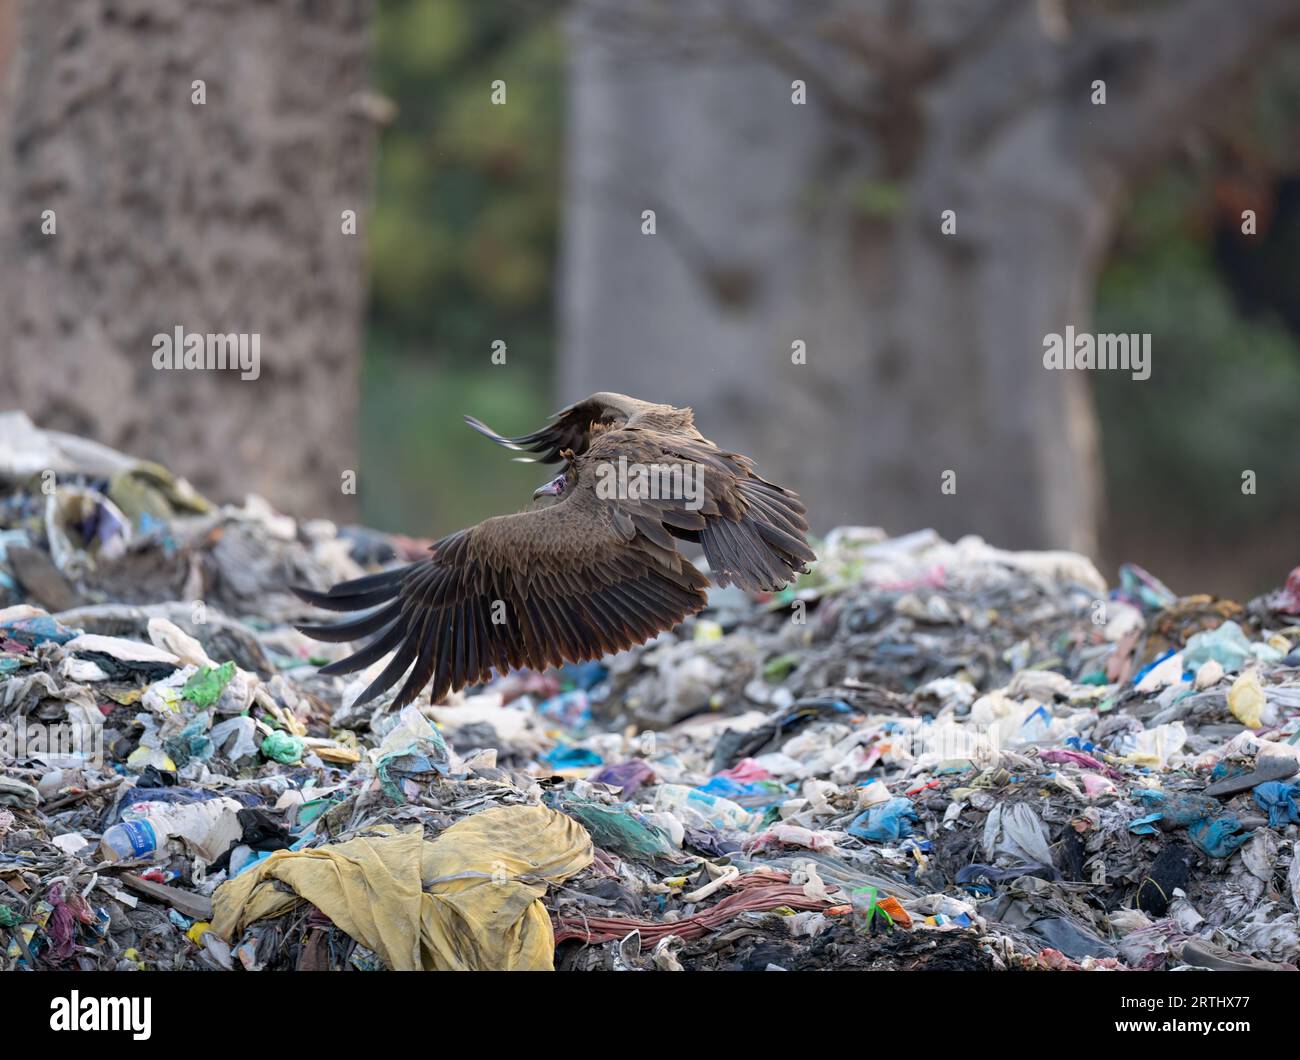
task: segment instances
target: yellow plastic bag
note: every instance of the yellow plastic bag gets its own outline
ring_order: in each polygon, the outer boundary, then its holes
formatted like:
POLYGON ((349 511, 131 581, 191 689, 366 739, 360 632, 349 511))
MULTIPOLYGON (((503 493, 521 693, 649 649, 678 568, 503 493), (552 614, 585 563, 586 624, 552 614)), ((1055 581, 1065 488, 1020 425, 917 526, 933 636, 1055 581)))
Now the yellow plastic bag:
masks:
POLYGON ((418 828, 400 832, 389 826, 340 844, 300 851, 278 851, 215 891, 212 930, 232 944, 252 922, 284 913, 299 901, 311 902, 352 938, 368 946, 396 970, 553 970, 554 938, 549 916, 540 900, 549 885, 571 877, 592 862, 592 843, 587 831, 571 818, 541 806, 510 806, 486 810, 454 825, 429 842, 418 828), (275 888, 274 880, 289 886, 294 894, 275 888))

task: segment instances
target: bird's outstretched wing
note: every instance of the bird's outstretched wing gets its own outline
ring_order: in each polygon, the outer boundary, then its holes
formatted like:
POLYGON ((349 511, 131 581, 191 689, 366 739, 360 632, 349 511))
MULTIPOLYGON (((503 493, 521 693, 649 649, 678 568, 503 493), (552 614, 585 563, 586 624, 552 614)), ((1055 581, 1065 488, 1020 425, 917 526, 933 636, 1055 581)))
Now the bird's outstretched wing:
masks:
POLYGON ((815 558, 805 539, 808 529, 804 507, 795 494, 758 476, 749 458, 719 448, 695 429, 691 410, 647 402, 612 392, 599 392, 560 411, 549 426, 520 437, 506 439, 472 417, 465 418, 472 427, 499 444, 517 451, 541 454, 530 458, 553 463, 569 452, 608 465, 621 459, 635 465, 682 470, 703 477, 705 497, 687 505, 682 498, 659 494, 652 498, 619 497, 636 517, 639 531, 666 548, 673 548, 673 537, 701 543, 717 585, 735 584, 750 590, 773 590, 785 584, 815 558))
POLYGON ((595 659, 640 644, 705 606, 707 579, 681 554, 641 534, 616 506, 597 497, 590 468, 574 467, 571 486, 557 503, 515 515, 494 517, 435 543, 430 557, 409 566, 341 583, 325 593, 297 589, 304 601, 329 610, 367 612, 341 625, 298 627, 308 637, 337 642, 373 637, 359 652, 322 668, 324 674, 358 671, 394 651, 393 658, 357 701, 368 702, 411 670, 395 701, 398 707, 410 702, 431 679, 434 703, 451 691, 487 679, 492 669, 537 668, 595 659))
POLYGON ((647 416, 676 414, 690 421, 690 410, 677 410, 665 405, 657 405, 612 392, 600 392, 566 407, 554 415, 549 425, 519 437, 504 437, 472 416, 465 416, 465 423, 499 445, 514 450, 538 455, 521 459, 531 462, 555 463, 561 460, 565 450, 581 456, 589 447, 594 430, 631 424, 647 416))
POLYGON ((431 557, 407 567, 345 582, 324 593, 298 589, 303 600, 328 610, 365 613, 340 625, 298 627, 316 639, 339 642, 371 638, 359 652, 321 669, 326 674, 357 671, 394 652, 392 659, 357 701, 364 704, 408 674, 395 702, 405 706, 431 681, 433 700, 508 668, 541 668, 593 659, 640 644, 705 607, 708 579, 676 549, 681 539, 702 545, 715 584, 770 591, 786 584, 816 556, 806 543, 805 509, 796 494, 758 476, 749 458, 719 448, 695 430, 689 410, 651 404, 616 394, 597 394, 562 411, 551 426, 516 439, 503 438, 472 419, 471 425, 502 445, 539 454, 545 463, 568 458, 560 498, 521 514, 492 518, 434 544, 431 557))
POLYGON ((632 427, 601 433, 592 442, 584 460, 590 474, 606 487, 599 492, 608 497, 611 483, 616 485, 618 516, 629 519, 639 534, 665 548, 674 547, 673 538, 698 542, 703 547, 713 581, 722 587, 733 583, 749 591, 771 591, 786 585, 816 557, 807 543, 806 510, 797 495, 758 476, 749 458, 722 450, 692 428, 682 433, 632 427))

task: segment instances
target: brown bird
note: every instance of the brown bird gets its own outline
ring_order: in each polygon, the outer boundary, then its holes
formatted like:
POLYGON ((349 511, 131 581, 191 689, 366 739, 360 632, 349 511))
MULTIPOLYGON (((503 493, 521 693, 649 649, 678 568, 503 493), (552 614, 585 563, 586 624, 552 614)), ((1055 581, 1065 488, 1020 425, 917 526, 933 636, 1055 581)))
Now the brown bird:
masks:
POLYGON ((342 625, 299 625, 300 631, 318 640, 340 642, 375 635, 361 650, 320 670, 327 675, 358 671, 394 651, 393 658, 357 701, 364 704, 390 687, 410 668, 395 704, 406 705, 432 680, 432 701, 510 668, 539 668, 596 659, 646 641, 705 607, 707 579, 675 546, 679 539, 701 544, 715 583, 753 590, 779 589, 816 557, 804 539, 808 528, 798 496, 757 476, 749 458, 720 449, 695 429, 691 410, 646 402, 615 393, 598 393, 557 413, 549 426, 517 438, 504 438, 470 416, 466 422, 495 442, 546 463, 565 462, 562 472, 535 492, 532 507, 518 514, 493 517, 434 543, 429 557, 408 566, 340 583, 325 593, 298 588, 304 601, 328 610, 368 612, 342 625))

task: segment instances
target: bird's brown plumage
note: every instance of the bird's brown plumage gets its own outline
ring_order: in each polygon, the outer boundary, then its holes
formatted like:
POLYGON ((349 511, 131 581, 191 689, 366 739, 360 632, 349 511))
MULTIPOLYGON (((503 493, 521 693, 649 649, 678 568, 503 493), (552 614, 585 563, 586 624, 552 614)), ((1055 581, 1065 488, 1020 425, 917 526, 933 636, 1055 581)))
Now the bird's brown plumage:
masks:
POLYGON ((433 544, 430 557, 406 567, 338 584, 326 593, 298 590, 303 599, 327 610, 367 612, 339 625, 298 627, 307 635, 326 641, 372 640, 357 653, 323 668, 323 673, 347 673, 370 665, 392 651, 395 655, 358 701, 373 699, 410 670, 395 702, 407 704, 432 680, 432 700, 510 668, 538 668, 593 659, 640 644, 705 607, 708 579, 675 547, 678 539, 701 543, 716 583, 757 590, 778 588, 815 557, 806 544, 804 510, 796 495, 757 476, 749 459, 720 449, 697 432, 690 411, 603 392, 562 410, 550 426, 519 438, 504 438, 467 416, 473 427, 508 448, 535 453, 542 462, 566 461, 563 493, 518 514, 494 517, 433 544), (703 487, 690 498, 608 490, 612 471, 621 461, 627 466, 677 467, 703 487))

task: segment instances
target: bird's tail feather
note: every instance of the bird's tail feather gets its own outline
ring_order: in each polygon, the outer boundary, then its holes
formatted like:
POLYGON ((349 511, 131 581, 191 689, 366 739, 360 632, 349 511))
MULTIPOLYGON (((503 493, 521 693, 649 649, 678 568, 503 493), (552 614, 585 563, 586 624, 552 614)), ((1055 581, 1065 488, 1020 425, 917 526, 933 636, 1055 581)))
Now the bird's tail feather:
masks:
POLYGON ((804 539, 808 526, 803 514, 805 510, 798 497, 757 477, 740 480, 738 487, 748 504, 745 515, 737 521, 722 517, 710 519, 699 535, 713 580, 720 586, 733 584, 750 591, 773 591, 791 582, 796 574, 807 572, 806 564, 816 559, 815 555, 804 539))

